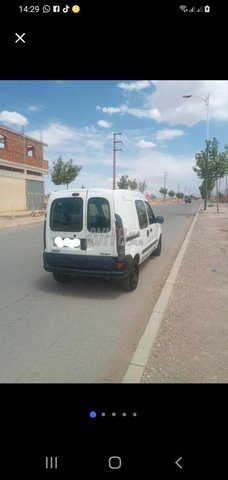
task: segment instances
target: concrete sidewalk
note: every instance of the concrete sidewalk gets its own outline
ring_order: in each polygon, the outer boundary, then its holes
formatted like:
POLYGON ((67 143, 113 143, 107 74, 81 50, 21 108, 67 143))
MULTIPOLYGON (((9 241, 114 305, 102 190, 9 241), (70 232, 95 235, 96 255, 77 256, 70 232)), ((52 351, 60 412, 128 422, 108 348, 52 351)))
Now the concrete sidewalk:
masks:
POLYGON ((193 231, 173 287, 156 337, 152 347, 148 362, 141 379, 142 383, 228 383, 228 204, 220 204, 218 214, 215 205, 199 212, 193 231))
POLYGON ((13 216, 9 213, 6 214, 0 213, 0 230, 9 228, 13 227, 17 227, 25 225, 34 224, 41 222, 44 222, 44 214, 45 214, 44 210, 38 210, 34 211, 27 211, 13 212, 13 216))

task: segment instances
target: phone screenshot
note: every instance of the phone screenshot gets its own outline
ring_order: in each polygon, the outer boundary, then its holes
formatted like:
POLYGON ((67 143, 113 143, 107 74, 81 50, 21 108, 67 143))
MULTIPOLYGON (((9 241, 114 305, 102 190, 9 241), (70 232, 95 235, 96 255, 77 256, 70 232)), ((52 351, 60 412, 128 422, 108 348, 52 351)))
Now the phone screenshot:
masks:
POLYGON ((100 478, 157 477, 190 478, 212 474, 218 478, 226 472, 227 442, 228 325, 227 291, 228 251, 228 81, 226 72, 225 25, 227 6, 189 2, 185 5, 142 2, 60 2, 40 0, 36 2, 17 1, 0 7, 4 29, 0 33, 2 52, 0 83, 0 326, 1 468, 9 477, 19 475, 24 478, 55 479, 94 475, 100 478))

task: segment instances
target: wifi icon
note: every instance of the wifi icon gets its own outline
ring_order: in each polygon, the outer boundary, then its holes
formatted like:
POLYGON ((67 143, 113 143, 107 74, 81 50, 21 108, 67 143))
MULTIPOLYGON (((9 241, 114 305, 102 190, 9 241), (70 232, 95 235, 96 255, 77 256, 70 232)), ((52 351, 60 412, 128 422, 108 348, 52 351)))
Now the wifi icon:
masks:
POLYGON ((178 7, 182 10, 180 11, 187 12, 188 10, 188 9, 186 5, 182 5, 178 7))

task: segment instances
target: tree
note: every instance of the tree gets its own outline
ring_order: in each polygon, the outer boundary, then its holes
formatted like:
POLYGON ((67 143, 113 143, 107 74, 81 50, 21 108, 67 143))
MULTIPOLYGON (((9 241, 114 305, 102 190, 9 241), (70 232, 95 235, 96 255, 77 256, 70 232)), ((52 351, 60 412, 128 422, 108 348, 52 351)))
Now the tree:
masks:
POLYGON ((168 189, 164 187, 161 187, 159 191, 159 193, 160 193, 164 196, 164 200, 168 192, 168 189))
POLYGON ((117 183, 118 188, 121 189, 127 189, 129 188, 129 184, 128 175, 121 175, 121 176, 118 182, 117 183))
MULTIPOLYGON (((196 154, 196 164, 193 169, 202 180, 203 178, 202 190, 204 193, 204 208, 206 211, 206 205, 208 194, 212 191, 208 189, 213 183, 216 184, 216 190, 217 186, 218 179, 223 177, 226 173, 228 169, 227 166, 227 146, 225 146, 225 151, 221 153, 218 149, 219 145, 218 140, 214 137, 211 141, 206 139, 206 146, 205 150, 200 152, 196 154)), ((218 210, 218 202, 217 204, 217 212, 218 210)))
POLYGON ((138 185, 135 179, 134 180, 130 180, 129 178, 129 186, 131 190, 135 190, 138 189, 138 185))
POLYGON ((182 192, 177 192, 176 195, 176 197, 180 199, 184 198, 184 193, 182 192))
MULTIPOLYGON (((207 194, 209 199, 211 197, 211 193, 213 189, 215 184, 214 180, 210 179, 208 179, 207 182, 207 194)), ((200 192, 202 198, 205 199, 206 191, 205 180, 203 180, 203 181, 199 188, 200 192)))
POLYGON ((73 160, 71 159, 68 161, 64 163, 61 155, 59 157, 56 162, 54 162, 53 168, 50 173, 51 173, 51 177, 54 184, 56 185, 60 185, 62 184, 67 185, 67 189, 68 189, 68 185, 75 180, 82 168, 82 166, 74 165, 73 164, 73 160))
POLYGON ((121 189, 129 189, 134 190, 139 189, 143 194, 147 187, 147 185, 145 181, 137 183, 136 180, 136 179, 131 180, 128 176, 129 175, 121 175, 119 180, 117 183, 118 188, 121 189))
POLYGON ((225 146, 225 152, 220 153, 219 151, 218 153, 218 148, 219 144, 215 137, 213 139, 210 146, 209 144, 209 156, 211 160, 211 164, 210 168, 212 177, 215 181, 219 179, 219 178, 223 178, 227 172, 227 155, 226 150, 227 146, 225 146))
POLYGON ((228 174, 228 144, 225 144, 224 149, 224 153, 226 164, 226 174, 228 174))
POLYGON ((147 185, 145 181, 141 182, 139 182, 138 185, 138 190, 142 192, 143 194, 147 188, 147 185))
POLYGON ((168 196, 170 197, 174 197, 175 195, 175 191, 171 190, 168 191, 168 196))

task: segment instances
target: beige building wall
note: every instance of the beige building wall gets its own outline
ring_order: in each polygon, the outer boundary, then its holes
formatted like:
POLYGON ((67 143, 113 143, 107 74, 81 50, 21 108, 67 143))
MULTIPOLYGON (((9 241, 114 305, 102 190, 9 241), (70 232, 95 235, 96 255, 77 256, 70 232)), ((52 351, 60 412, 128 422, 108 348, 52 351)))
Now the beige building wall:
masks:
POLYGON ((5 213, 15 211, 26 210, 26 183, 25 179, 17 178, 10 178, 6 176, 0 176, 0 213, 5 213))

